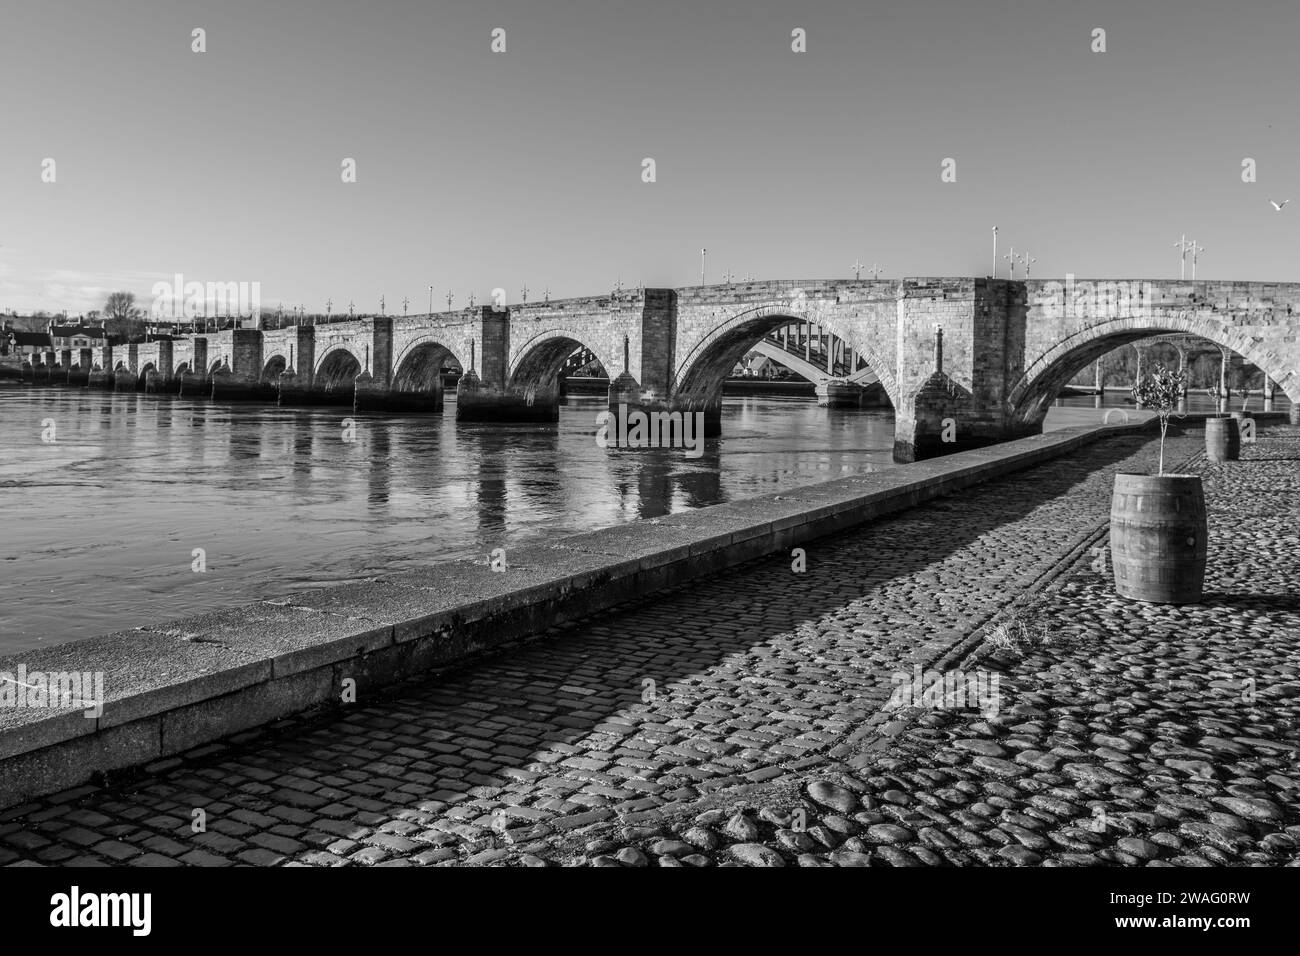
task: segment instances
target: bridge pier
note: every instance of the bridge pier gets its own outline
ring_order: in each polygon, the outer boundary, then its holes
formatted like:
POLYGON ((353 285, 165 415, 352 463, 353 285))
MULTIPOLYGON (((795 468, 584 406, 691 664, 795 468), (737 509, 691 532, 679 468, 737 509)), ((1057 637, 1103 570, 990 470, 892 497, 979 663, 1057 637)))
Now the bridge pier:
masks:
POLYGON ((509 363, 511 320, 508 312, 481 306, 470 313, 473 326, 478 333, 475 342, 471 342, 470 367, 462 375, 457 385, 457 420, 506 423, 546 423, 558 421, 560 392, 558 378, 530 380, 524 385, 512 384, 509 363))
POLYGON ((462 375, 457 385, 457 421, 514 423, 557 422, 559 417, 559 391, 558 386, 543 392, 533 389, 526 391, 485 384, 475 370, 471 369, 462 375))
POLYGON ((210 397, 210 385, 206 375, 200 372, 188 371, 176 375, 177 394, 183 397, 210 397))
POLYGON ((53 385, 58 383, 58 355, 52 351, 46 351, 42 357, 42 364, 36 368, 36 376, 35 383, 42 385, 53 385))
POLYGON ((257 376, 234 372, 223 367, 212 374, 210 379, 211 385, 210 397, 216 401, 250 401, 274 404, 278 398, 276 386, 262 383, 257 376))
POLYGON ((69 367, 68 378, 68 385, 84 387, 88 384, 90 372, 93 367, 93 351, 89 348, 81 348, 78 353, 76 367, 69 367))
POLYGON ((184 397, 205 397, 211 393, 207 383, 208 347, 207 337, 196 337, 191 340, 191 358, 187 371, 175 373, 175 383, 177 394, 184 397))
POLYGON ((230 364, 214 372, 211 377, 212 387, 211 397, 218 401, 251 401, 274 403, 278 398, 276 386, 272 383, 265 383, 261 380, 263 343, 262 331, 254 329, 235 329, 230 332, 231 342, 230 364))
POLYGON ((161 340, 156 343, 157 351, 157 360, 154 368, 147 371, 144 377, 144 390, 146 394, 174 393, 177 389, 172 371, 174 367, 173 358, 173 342, 169 340, 161 340))
POLYGON ((406 389, 388 388, 377 385, 373 380, 362 381, 367 377, 363 375, 356 381, 355 408, 360 411, 365 410, 404 412, 441 412, 444 404, 443 388, 440 381, 433 389, 406 389))
POLYGON ((113 367, 111 371, 111 384, 110 388, 114 391, 135 391, 137 387, 138 349, 138 344, 128 344, 120 348, 125 350, 125 360, 121 356, 121 351, 116 353, 116 362, 121 363, 124 368, 113 367))

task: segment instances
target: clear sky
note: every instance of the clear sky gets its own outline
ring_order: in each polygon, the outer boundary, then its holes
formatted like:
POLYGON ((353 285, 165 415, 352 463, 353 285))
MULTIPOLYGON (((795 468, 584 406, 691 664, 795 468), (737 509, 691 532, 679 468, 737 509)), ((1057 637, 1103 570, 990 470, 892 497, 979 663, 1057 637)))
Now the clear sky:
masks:
POLYGON ((897 2, 630 0, 4 0, 0 6, 0 309, 93 309, 115 287, 146 296, 156 278, 261 283, 262 302, 376 311, 382 293, 391 312, 426 309, 431 283, 437 308, 504 286, 513 302, 526 282, 532 297, 596 294, 621 283, 672 286, 698 282, 700 246, 708 247, 710 282, 726 271, 764 278, 849 276, 854 259, 883 264, 886 276, 989 274, 992 225, 1000 227, 1000 252, 1030 250, 1035 276, 1177 277, 1176 240, 1185 233, 1205 246, 1200 278, 1296 281, 1300 227, 1300 4, 1293 0, 901 0, 897 2), (1258 183, 1241 182, 1242 158, 1257 160, 1258 183), (191 52, 191 30, 206 29, 207 53, 191 52), (341 162, 356 159, 357 183, 341 182, 341 162), (956 160, 956 183, 940 182, 943 159, 956 160), (492 29, 506 30, 506 53, 491 52, 492 29), (792 29, 806 29, 807 52, 792 52, 792 29), (643 158, 655 159, 657 182, 642 183, 643 158), (1090 51, 1096 27, 1106 29, 1106 53, 1090 51), (44 159, 55 159, 56 183, 41 182, 44 159), (1298 200, 1276 213, 1267 200, 1298 200))

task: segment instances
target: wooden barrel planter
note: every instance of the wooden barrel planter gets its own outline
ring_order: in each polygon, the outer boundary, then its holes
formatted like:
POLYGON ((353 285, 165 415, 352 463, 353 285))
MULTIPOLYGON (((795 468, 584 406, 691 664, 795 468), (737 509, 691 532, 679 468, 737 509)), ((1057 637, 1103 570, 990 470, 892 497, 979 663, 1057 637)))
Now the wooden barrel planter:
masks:
POLYGON ((1206 418, 1206 457, 1213 462, 1234 461, 1239 459, 1240 449, 1240 434, 1238 420, 1231 418, 1217 418, 1206 418))
POLYGON ((1160 476, 1116 474, 1111 509, 1110 545, 1115 590, 1122 597, 1151 603, 1174 604, 1196 603, 1201 599, 1208 543, 1206 512, 1200 476, 1190 475, 1168 475, 1160 476))

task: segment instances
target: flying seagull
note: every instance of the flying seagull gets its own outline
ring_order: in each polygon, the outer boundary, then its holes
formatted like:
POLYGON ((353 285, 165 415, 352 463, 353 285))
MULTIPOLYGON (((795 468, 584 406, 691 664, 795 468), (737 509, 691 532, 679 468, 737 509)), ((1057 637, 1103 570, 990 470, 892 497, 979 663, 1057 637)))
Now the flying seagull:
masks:
POLYGON ((1271 204, 1276 211, 1281 211, 1284 206, 1288 204, 1292 200, 1287 199, 1280 204, 1273 200, 1269 200, 1271 204))

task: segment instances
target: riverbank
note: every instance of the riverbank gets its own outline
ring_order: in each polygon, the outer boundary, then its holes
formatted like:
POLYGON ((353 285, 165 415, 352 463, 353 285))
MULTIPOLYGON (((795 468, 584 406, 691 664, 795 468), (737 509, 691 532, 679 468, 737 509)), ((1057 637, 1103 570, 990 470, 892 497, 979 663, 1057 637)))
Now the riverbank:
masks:
POLYGON ((1038 463, 1122 430, 1119 426, 1072 428, 907 466, 562 539, 554 544, 505 549, 496 559, 433 564, 424 569, 72 643, 0 659, 0 671, 103 673, 107 697, 102 714, 88 718, 79 710, 0 709, 0 804, 12 803, 207 744, 226 736, 316 708, 337 707, 350 690, 363 696, 413 675, 458 663, 495 646, 730 567, 1038 463))

